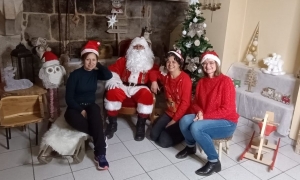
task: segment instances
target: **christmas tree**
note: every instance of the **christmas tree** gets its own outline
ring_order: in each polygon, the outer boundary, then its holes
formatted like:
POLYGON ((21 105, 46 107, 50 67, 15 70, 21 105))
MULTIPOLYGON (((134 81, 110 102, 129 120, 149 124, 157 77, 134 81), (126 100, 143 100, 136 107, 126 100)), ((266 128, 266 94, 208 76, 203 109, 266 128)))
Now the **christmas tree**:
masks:
POLYGON ((190 76, 192 80, 193 84, 193 89, 194 89, 199 79, 203 76, 202 69, 200 62, 200 58, 203 52, 204 52, 213 46, 209 43, 209 39, 205 36, 206 32, 205 27, 206 29, 205 19, 202 15, 202 12, 200 11, 201 3, 198 3, 198 0, 191 0, 190 2, 189 9, 185 13, 186 17, 183 23, 182 38, 177 41, 174 46, 175 49, 180 49, 182 54, 185 59, 185 70, 190 76))

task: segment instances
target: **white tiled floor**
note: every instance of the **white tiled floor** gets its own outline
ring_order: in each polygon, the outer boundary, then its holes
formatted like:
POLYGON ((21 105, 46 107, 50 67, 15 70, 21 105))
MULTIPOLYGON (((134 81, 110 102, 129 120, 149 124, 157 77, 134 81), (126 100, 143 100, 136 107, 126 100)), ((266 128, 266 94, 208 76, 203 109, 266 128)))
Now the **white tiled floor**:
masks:
MULTIPOLYGON (((248 143, 252 134, 251 123, 244 119, 240 119, 237 130, 231 142, 228 155, 223 153, 222 158, 222 171, 207 177, 198 176, 194 172, 205 163, 205 154, 201 154, 198 151, 197 154, 181 160, 175 158, 175 154, 184 147, 183 143, 170 148, 162 148, 146 138, 144 141, 139 142, 133 141, 134 131, 133 123, 127 120, 123 117, 118 120, 119 123, 118 130, 114 137, 108 141, 107 158, 110 164, 110 169, 107 171, 97 171, 92 160, 93 156, 93 151, 88 148, 83 162, 77 164, 73 163, 71 158, 55 158, 48 164, 40 164, 37 159, 39 147, 35 145, 35 141, 34 126, 30 126, 28 130, 23 132, 17 129, 12 129, 12 138, 10 141, 10 150, 6 149, 5 131, 0 129, 0 180, 75 180, 146 180, 196 180, 200 179, 209 180, 263 180, 267 179, 278 180, 285 180, 300 179, 299 173, 300 169, 300 155, 294 153, 292 142, 289 138, 282 138, 274 169, 269 172, 267 166, 245 159, 238 161, 238 158, 248 143)), ((41 134, 46 131, 47 122, 39 124, 41 134)), ((273 154, 272 152, 264 153, 264 158, 271 158, 273 154)), ((278 139, 270 137, 271 142, 278 139)), ((132 118, 134 122, 137 119, 132 118)))

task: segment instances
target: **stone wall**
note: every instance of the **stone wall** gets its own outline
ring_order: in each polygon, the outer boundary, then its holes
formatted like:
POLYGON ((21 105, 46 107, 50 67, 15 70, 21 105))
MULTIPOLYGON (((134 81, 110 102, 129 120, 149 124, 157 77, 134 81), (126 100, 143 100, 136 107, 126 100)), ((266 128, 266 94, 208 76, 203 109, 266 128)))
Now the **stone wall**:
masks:
MULTIPOLYGON (((134 38, 135 37, 141 35, 142 27, 147 26, 151 27, 153 31, 150 37, 152 41, 152 47, 156 56, 163 57, 164 53, 168 51, 169 43, 169 35, 176 26, 184 20, 184 11, 189 4, 182 2, 165 1, 161 2, 155 1, 125 0, 123 4, 125 8, 124 14, 127 18, 128 28, 128 34, 120 34, 120 39, 134 38), (143 5, 145 7, 145 11, 144 17, 142 14, 143 5)), ((106 16, 111 14, 111 0, 75 0, 77 9, 80 19, 77 26, 70 21, 69 43, 67 48, 71 47, 71 56, 79 56, 81 46, 88 40, 98 40, 105 44, 111 44, 116 52, 116 35, 107 33, 107 20, 106 16)), ((30 39, 33 37, 46 37, 50 46, 55 53, 59 56, 59 40, 58 1, 61 13, 61 39, 65 40, 66 14, 66 0, 24 0, 23 3, 24 8, 23 17, 23 24, 25 27, 24 33, 26 39, 30 39)), ((73 16, 75 9, 74 0, 70 0, 69 3, 70 20, 73 16)))

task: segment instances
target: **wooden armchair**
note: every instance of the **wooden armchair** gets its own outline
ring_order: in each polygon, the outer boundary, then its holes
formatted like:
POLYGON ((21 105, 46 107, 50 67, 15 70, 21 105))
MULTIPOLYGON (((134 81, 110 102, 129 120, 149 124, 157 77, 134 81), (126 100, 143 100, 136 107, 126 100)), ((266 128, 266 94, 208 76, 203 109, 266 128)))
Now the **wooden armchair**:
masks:
POLYGON ((9 139, 11 139, 11 132, 10 128, 15 127, 21 127, 31 123, 36 123, 36 144, 38 144, 38 122, 41 122, 44 116, 44 111, 43 107, 42 96, 40 95, 30 95, 26 96, 11 96, 3 97, 0 101, 0 127, 5 128, 6 131, 7 149, 9 149, 9 139))
POLYGON ((124 39, 126 40, 122 40, 119 44, 118 51, 118 55, 119 57, 123 57, 126 56, 126 53, 129 47, 132 40, 133 39, 124 39))
MULTIPOLYGON (((137 103, 130 98, 127 98, 123 101, 121 109, 118 112, 118 114, 129 115, 133 115, 137 114, 137 103)), ((151 114, 150 115, 149 119, 151 123, 152 124, 158 116, 155 109, 156 98, 154 93, 152 93, 153 95, 153 110, 151 114)), ((107 115, 106 110, 103 106, 103 120, 105 121, 107 119, 107 115)), ((106 91, 105 90, 103 97, 103 104, 104 106, 104 100, 106 95, 106 91)))
MULTIPOLYGON (((127 98, 123 101, 121 109, 119 110, 119 114, 130 115, 138 114, 137 113, 137 105, 131 98, 127 98)), ((153 110, 151 114, 150 115, 149 119, 151 123, 152 124, 157 117, 155 114, 155 105, 156 101, 155 94, 151 93, 153 94, 153 110)))

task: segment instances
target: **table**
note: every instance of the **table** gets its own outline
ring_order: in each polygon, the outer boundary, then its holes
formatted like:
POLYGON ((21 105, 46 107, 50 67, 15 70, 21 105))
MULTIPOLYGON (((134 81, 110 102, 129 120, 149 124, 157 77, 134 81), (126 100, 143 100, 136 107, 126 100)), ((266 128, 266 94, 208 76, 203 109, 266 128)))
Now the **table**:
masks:
POLYGON ((286 137, 289 133, 295 105, 297 89, 299 86, 299 82, 296 78, 289 74, 280 76, 275 76, 262 73, 259 68, 255 68, 255 72, 257 73, 257 82, 256 87, 252 88, 253 92, 249 92, 245 91, 247 89, 247 85, 245 85, 246 75, 249 69, 250 68, 241 63, 234 63, 230 68, 227 73, 228 76, 235 79, 241 80, 241 87, 236 89, 236 100, 237 108, 239 115, 248 119, 252 119, 254 117, 259 117, 263 118, 266 111, 270 111, 274 112, 275 116, 275 122, 280 124, 277 129, 278 133, 286 137), (284 94, 291 95, 291 104, 288 105, 263 96, 261 94, 262 89, 266 87, 274 88, 278 92, 284 94))

